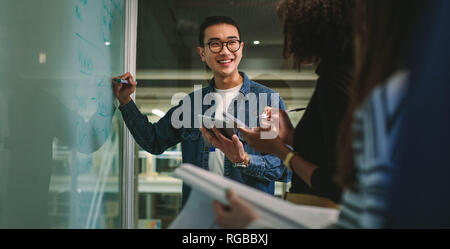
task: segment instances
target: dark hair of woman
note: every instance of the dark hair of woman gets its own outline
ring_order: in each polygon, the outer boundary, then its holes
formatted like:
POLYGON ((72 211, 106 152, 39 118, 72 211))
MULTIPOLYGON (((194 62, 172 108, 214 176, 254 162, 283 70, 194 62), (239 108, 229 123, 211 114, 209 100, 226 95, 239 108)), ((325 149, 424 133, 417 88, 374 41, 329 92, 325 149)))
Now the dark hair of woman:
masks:
POLYGON ((295 62, 298 67, 306 63, 317 63, 321 60, 327 60, 337 62, 351 63, 353 58, 353 16, 354 0, 305 0, 301 1, 295 0, 283 0, 278 3, 277 12, 283 27, 285 40, 283 54, 285 58, 293 57, 295 62))
POLYGON ((352 141, 353 139, 352 130, 353 116, 355 111, 363 104, 365 100, 376 86, 385 83, 388 77, 396 71, 407 67, 407 55, 409 51, 409 41, 412 35, 412 28, 415 27, 421 10, 425 5, 426 0, 356 0, 355 5, 355 80, 352 87, 353 93, 348 110, 347 114, 342 123, 340 135, 338 142, 338 166, 337 181, 343 188, 353 188, 356 182, 356 172, 353 157, 352 141))

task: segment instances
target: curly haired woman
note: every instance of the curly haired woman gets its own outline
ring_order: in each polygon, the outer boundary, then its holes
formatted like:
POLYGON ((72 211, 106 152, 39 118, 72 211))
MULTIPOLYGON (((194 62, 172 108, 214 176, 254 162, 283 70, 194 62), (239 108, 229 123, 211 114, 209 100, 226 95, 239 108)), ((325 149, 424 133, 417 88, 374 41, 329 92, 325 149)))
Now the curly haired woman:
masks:
POLYGON ((285 144, 289 144, 296 151, 286 166, 294 171, 290 193, 296 193, 320 196, 339 202, 341 194, 341 190, 333 179, 337 167, 336 156, 336 145, 340 123, 344 116, 349 100, 351 83, 353 79, 353 18, 354 0, 286 0, 281 2, 278 8, 278 14, 283 24, 285 40, 284 57, 293 56, 297 66, 310 63, 318 64, 316 73, 319 77, 316 84, 316 88, 304 114, 296 128, 290 128, 285 142, 281 139, 259 143, 270 148, 276 148, 276 154, 284 161, 291 151, 285 144), (273 142, 277 144, 270 145, 273 142))
POLYGON ((260 140, 260 130, 240 130, 246 141, 258 151, 277 155, 293 172, 291 188, 287 198, 296 194, 301 199, 315 198, 319 196, 338 203, 341 195, 341 189, 334 181, 333 177, 337 168, 336 157, 336 144, 339 125, 344 115, 349 102, 350 90, 350 85, 353 79, 353 16, 354 0, 287 0, 279 2, 278 13, 282 23, 285 37, 284 54, 285 58, 293 57, 297 67, 312 63, 317 65, 316 73, 319 77, 317 81, 315 90, 303 116, 295 129, 284 111, 277 110, 272 113, 271 109, 267 109, 267 114, 272 121, 279 122, 280 128, 277 138, 260 140))

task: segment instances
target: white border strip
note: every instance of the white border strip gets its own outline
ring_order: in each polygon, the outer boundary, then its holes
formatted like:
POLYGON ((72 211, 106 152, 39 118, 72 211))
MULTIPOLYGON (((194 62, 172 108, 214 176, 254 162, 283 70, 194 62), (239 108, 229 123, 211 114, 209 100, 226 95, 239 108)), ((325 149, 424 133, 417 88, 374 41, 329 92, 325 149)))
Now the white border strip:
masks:
MULTIPOLYGON (((130 133, 125 124, 124 123, 123 150, 123 163, 122 186, 122 228, 129 229, 134 229, 134 212, 135 181, 134 172, 134 141, 130 133)), ((124 72, 129 72, 135 76, 136 74, 136 52, 137 30, 138 0, 125 0, 125 34, 124 45, 125 49, 124 58, 124 72)), ((134 101, 135 99, 135 93, 131 96, 134 101)))

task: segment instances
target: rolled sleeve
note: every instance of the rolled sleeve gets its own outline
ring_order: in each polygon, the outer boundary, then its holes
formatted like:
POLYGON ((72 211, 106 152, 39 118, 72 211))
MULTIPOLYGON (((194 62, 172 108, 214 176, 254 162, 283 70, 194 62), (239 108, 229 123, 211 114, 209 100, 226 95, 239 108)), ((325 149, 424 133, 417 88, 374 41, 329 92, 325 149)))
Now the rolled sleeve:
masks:
POLYGON ((280 159, 272 155, 261 155, 249 154, 250 160, 249 165, 245 168, 243 172, 248 175, 258 178, 263 179, 270 181, 275 181, 288 182, 290 181, 291 173, 287 169, 282 163, 280 159))

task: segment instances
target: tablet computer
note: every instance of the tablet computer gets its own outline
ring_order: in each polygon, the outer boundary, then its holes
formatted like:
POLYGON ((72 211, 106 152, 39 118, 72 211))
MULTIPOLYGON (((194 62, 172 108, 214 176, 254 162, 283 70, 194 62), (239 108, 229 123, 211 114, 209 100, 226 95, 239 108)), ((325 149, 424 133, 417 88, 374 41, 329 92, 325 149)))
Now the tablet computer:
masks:
POLYGON ((233 127, 233 123, 231 123, 225 119, 215 118, 199 114, 198 116, 199 120, 199 123, 205 127, 212 135, 215 135, 212 129, 213 126, 217 126, 216 127, 221 133, 221 134, 230 139, 232 138, 233 134, 235 134, 234 128, 233 127))
POLYGON ((225 119, 228 119, 227 122, 232 122, 234 127, 238 128, 242 128, 249 129, 249 127, 245 125, 246 124, 236 118, 231 114, 227 112, 223 112, 223 115, 225 119), (235 125, 236 123, 236 126, 234 126, 235 125))

